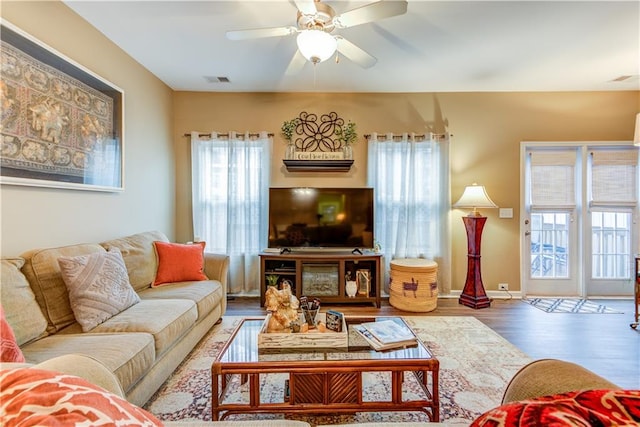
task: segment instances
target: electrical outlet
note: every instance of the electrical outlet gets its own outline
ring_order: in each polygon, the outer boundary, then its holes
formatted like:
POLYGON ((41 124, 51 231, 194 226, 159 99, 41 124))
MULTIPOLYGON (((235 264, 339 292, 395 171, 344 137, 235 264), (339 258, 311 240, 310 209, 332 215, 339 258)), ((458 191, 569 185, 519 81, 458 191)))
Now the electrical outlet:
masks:
POLYGON ((498 290, 504 291, 508 291, 509 290, 509 286, 508 283, 499 283, 498 286, 498 290))

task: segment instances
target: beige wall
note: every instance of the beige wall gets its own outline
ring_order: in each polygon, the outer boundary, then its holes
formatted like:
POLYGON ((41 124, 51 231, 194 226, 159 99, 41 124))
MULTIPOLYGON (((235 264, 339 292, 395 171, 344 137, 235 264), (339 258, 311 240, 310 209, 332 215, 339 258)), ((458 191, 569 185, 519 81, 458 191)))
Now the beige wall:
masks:
MULTIPOLYGON (((354 153, 355 163, 350 173, 287 173, 282 164, 284 144, 278 132, 282 122, 298 115, 300 111, 320 113, 335 111, 343 118, 357 122, 359 135, 372 132, 446 132, 451 134, 451 197, 455 202, 465 186, 473 182, 484 184, 495 202, 500 206, 514 208, 514 219, 499 219, 496 211, 483 211, 489 218, 483 236, 483 278, 487 289, 496 289, 498 282, 508 282, 513 290, 519 289, 519 142, 525 140, 628 140, 632 138, 634 117, 640 106, 640 92, 536 93, 304 94, 267 93, 247 94, 174 92, 60 2, 2 2, 1 16, 124 90, 125 94, 125 193, 107 193, 11 186, 1 186, 1 249, 3 255, 16 255, 27 249, 101 240, 151 229, 161 230, 177 241, 191 240, 189 142, 182 134, 189 131, 266 130, 276 134, 271 179, 271 186, 366 186, 366 143, 361 136, 354 153)), ((460 217, 467 212, 452 211, 453 289, 461 289, 466 271, 466 238, 460 217)))
POLYGON ((1 17, 62 53, 125 91, 125 131, 124 135, 125 191, 121 193, 110 193, 2 185, 1 190, 1 251, 3 256, 17 255, 28 249, 99 241, 148 230, 160 230, 173 237, 175 220, 174 201, 174 168, 172 134, 172 91, 61 2, 2 2, 1 17))
MULTIPOLYGON (((497 210, 482 211, 489 218, 483 232, 482 253, 483 280, 487 290, 496 290, 498 283, 509 282, 511 291, 520 289, 519 264, 519 147, 521 141, 565 141, 632 140, 635 114, 640 110, 640 92, 544 93, 457 93, 379 94, 255 93, 245 94, 178 92, 174 95, 174 123, 176 147, 176 237, 181 240, 192 240, 189 139, 182 135, 191 131, 269 131, 275 134, 270 186, 366 186, 366 142, 361 135, 373 132, 446 132, 450 134, 451 198, 456 201, 466 185, 476 182, 485 185, 491 197, 499 206, 514 208, 514 219, 499 219, 497 210), (297 116, 301 110, 320 114, 335 111, 344 119, 356 122, 360 137, 354 151, 354 167, 349 173, 287 173, 282 162, 285 145, 279 131, 282 122, 297 116)), ((466 275, 466 234, 460 217, 468 212, 453 210, 452 215, 452 289, 461 289, 466 275)))

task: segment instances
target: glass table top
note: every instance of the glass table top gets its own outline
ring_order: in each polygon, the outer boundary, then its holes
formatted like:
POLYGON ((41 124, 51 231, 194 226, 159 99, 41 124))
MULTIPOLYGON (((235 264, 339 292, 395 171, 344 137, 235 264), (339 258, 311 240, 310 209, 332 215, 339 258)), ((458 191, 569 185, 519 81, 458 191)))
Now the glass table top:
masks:
MULTIPOLYGON (((264 323, 264 319, 244 319, 224 352, 216 360, 223 363, 243 363, 294 360, 298 361, 337 360, 384 360, 401 359, 405 360, 414 359, 433 359, 432 355, 419 339, 417 345, 384 351, 376 351, 370 348, 359 334, 349 327, 348 349, 297 350, 292 349, 260 351, 258 347, 258 335, 264 323)), ((347 325, 362 322, 352 318, 346 317, 347 325)), ((374 319, 368 318, 365 321, 384 320, 386 317, 378 317, 374 319)))

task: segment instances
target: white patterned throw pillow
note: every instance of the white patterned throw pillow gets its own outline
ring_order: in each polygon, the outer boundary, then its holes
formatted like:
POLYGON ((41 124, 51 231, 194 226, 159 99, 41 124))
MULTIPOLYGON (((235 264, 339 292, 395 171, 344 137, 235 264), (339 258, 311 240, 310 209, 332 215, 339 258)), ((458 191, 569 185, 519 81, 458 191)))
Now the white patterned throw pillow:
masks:
POLYGON ((73 257, 60 257, 58 261, 64 281, 69 293, 70 304, 76 319, 81 326, 83 331, 86 332, 140 301, 139 297, 130 284, 125 264, 120 251, 116 248, 112 248, 109 252, 103 252, 73 257))

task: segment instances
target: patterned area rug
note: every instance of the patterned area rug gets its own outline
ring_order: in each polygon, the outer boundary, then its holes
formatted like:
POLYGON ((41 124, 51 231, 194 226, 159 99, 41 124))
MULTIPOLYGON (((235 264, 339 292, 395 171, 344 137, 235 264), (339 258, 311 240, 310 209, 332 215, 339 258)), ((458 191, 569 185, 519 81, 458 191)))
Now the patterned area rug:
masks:
POLYGON ((606 306, 582 299, 562 299, 535 298, 531 299, 523 299, 522 301, 548 313, 567 313, 590 314, 622 314, 624 313, 607 307, 606 306))
MULTIPOLYGON (((511 377, 531 359, 492 330, 473 317, 417 316, 405 316, 408 322, 440 362, 440 420, 465 426, 484 412, 499 405, 506 385, 511 377)), ((144 407, 162 420, 211 420, 211 388, 210 369, 214 359, 241 318, 227 315, 200 343, 144 407)), ((304 420, 313 425, 320 424, 409 421, 420 422, 429 421, 424 413, 417 412, 364 412, 354 414, 330 416, 287 415, 288 419, 304 420)), ((364 378, 366 391, 365 396, 389 396, 390 382, 384 375, 371 373, 364 378)), ((283 380, 276 375, 264 375, 262 390, 267 399, 281 400, 284 393, 283 380)), ((229 415, 228 420, 271 419, 283 419, 281 414, 229 415)), ((236 384, 228 399, 246 399, 248 394, 246 387, 236 384)), ((404 386, 406 393, 420 393, 417 385, 407 380, 404 386)))

